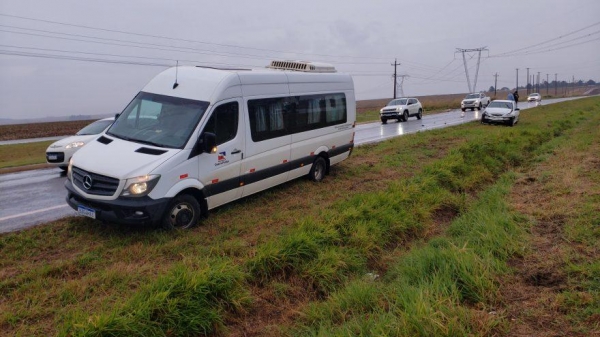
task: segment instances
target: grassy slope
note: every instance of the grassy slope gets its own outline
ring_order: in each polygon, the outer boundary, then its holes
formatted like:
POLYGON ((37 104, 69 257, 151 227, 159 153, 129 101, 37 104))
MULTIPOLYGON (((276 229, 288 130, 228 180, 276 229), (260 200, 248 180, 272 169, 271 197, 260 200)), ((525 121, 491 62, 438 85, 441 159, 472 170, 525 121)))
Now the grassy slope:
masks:
MULTIPOLYGON (((65 219, 46 226, 0 236, 0 290, 6 297, 0 304, 0 331, 7 334, 42 335, 61 333, 89 335, 112 333, 116 335, 153 334, 188 335, 216 332, 233 334, 344 333, 363 331, 410 335, 432 333, 446 335, 469 333, 485 335, 493 331, 509 331, 509 321, 502 316, 487 316, 487 310, 500 304, 498 276, 508 273, 507 259, 527 254, 525 228, 531 225, 528 218, 514 213, 505 199, 519 175, 512 171, 536 166, 530 159, 550 157, 565 135, 583 131, 581 125, 598 125, 598 98, 532 109, 523 114, 522 121, 516 128, 470 125, 406 136, 376 145, 358 148, 351 159, 336 167, 323 184, 296 181, 219 209, 201 227, 180 234, 106 227, 87 219, 65 219), (565 109, 581 111, 575 120, 566 121, 565 109)), ((591 314, 582 310, 583 329, 591 314)), ((580 267, 594 275, 594 267, 584 265, 580 267)), ((592 200, 589 207, 597 207, 598 200, 592 200)))
POLYGON ((44 142, 39 142, 22 144, 8 145, 4 145, 0 146, 0 169, 4 168, 28 165, 46 163, 45 153, 47 148, 53 141, 46 141, 44 142))

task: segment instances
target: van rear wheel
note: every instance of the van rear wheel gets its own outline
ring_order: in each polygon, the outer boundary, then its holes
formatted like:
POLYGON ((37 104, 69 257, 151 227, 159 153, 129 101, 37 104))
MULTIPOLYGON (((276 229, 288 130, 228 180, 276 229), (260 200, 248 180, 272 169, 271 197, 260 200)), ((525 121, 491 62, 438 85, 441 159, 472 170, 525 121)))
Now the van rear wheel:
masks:
POLYGON ((309 177, 312 181, 319 182, 323 180, 324 179, 327 167, 327 164, 324 158, 320 156, 318 156, 315 160, 313 164, 309 173, 309 177))
POLYGON ((189 229, 196 225, 201 215, 201 209, 197 199, 188 194, 177 195, 169 204, 162 219, 162 224, 163 228, 170 230, 189 229))

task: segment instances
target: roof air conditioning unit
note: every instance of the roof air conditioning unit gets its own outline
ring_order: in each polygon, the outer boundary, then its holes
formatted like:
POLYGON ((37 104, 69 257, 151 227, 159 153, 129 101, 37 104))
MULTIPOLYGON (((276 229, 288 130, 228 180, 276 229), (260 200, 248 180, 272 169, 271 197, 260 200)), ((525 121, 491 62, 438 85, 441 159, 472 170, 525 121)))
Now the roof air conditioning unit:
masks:
POLYGON ((334 66, 330 64, 324 63, 313 62, 303 61, 271 61, 270 65, 266 68, 285 70, 316 73, 333 73, 337 72, 334 66))

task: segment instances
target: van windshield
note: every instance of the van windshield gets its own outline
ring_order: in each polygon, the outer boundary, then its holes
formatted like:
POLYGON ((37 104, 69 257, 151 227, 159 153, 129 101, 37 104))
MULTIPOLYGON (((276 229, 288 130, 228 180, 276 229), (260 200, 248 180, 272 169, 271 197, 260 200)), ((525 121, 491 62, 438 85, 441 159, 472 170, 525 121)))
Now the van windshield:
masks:
POLYGON ((125 109, 106 133, 122 139, 160 147, 175 148, 181 148, 185 145, 208 106, 208 102, 192 100, 143 92, 140 92, 125 109))

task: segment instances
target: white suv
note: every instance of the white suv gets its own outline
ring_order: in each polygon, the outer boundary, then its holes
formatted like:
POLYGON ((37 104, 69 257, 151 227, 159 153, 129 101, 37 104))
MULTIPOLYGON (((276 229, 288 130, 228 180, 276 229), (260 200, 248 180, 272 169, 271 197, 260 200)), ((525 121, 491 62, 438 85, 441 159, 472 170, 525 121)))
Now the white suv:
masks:
POLYGON ((391 101, 383 108, 380 111, 380 117, 383 124, 386 124, 388 119, 395 119, 399 122, 403 121, 407 121, 410 116, 414 116, 418 119, 422 119, 422 111, 423 113, 422 105, 417 98, 399 98, 391 101))

